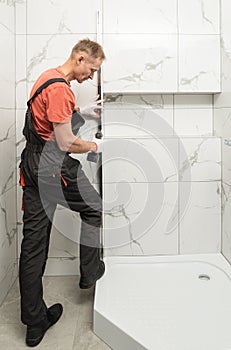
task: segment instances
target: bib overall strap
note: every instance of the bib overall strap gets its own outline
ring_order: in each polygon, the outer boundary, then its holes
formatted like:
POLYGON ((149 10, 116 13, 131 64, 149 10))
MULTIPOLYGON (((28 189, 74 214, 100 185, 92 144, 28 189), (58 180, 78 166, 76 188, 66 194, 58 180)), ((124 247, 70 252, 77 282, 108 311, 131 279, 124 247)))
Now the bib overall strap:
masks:
POLYGON ((33 95, 27 102, 27 106, 30 107, 30 104, 37 95, 41 93, 42 90, 51 84, 52 84, 56 82, 63 82, 67 84, 68 84, 66 80, 63 78, 54 78, 50 79, 44 83, 37 89, 33 95))

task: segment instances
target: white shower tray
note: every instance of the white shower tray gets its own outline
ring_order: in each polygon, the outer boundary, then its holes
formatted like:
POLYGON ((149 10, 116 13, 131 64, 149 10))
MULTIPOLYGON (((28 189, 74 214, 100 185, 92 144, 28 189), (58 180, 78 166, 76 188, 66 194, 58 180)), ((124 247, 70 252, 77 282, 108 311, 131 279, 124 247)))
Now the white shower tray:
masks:
POLYGON ((200 254, 196 255, 161 256, 149 257, 105 257, 106 270, 105 275, 97 282, 94 306, 94 332, 114 350, 139 350, 143 349, 154 350, 231 350, 231 266, 221 254, 200 254))

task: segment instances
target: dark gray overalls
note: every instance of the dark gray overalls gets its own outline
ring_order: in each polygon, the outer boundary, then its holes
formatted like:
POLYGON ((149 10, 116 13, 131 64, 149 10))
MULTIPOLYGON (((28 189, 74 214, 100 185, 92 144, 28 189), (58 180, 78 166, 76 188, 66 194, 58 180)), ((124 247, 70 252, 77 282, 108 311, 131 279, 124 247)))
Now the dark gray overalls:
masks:
MULTIPOLYGON (((21 301, 21 319, 24 324, 31 325, 38 323, 46 316, 47 307, 43 299, 43 293, 42 278, 45 268, 48 255, 50 233, 54 214, 57 204, 61 205, 79 213, 82 220, 80 240, 80 277, 89 281, 95 277, 99 269, 100 257, 100 237, 101 215, 101 198, 82 171, 82 167, 79 161, 70 157, 68 153, 60 150, 56 142, 52 141, 46 141, 38 135, 32 123, 33 115, 30 106, 34 98, 48 85, 57 81, 67 83, 63 78, 55 78, 48 81, 41 86, 27 103, 28 107, 25 118, 23 133, 26 139, 26 146, 21 155, 20 172, 21 176, 20 182, 23 187, 23 201, 24 205, 23 224, 23 238, 20 257, 19 274, 21 301)), ((80 114, 74 111, 72 117, 72 131, 76 135, 80 127, 84 122, 80 114)))

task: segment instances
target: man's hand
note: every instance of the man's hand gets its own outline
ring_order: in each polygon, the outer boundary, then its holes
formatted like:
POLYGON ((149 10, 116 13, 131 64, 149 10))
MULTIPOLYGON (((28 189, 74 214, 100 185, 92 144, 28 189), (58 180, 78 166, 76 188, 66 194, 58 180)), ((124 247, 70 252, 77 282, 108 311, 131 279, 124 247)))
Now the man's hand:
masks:
POLYGON ((100 118, 101 114, 101 112, 102 108, 103 108, 101 104, 104 100, 98 100, 99 96, 98 94, 93 101, 92 101, 87 105, 83 107, 80 107, 80 112, 83 116, 96 118, 100 118))

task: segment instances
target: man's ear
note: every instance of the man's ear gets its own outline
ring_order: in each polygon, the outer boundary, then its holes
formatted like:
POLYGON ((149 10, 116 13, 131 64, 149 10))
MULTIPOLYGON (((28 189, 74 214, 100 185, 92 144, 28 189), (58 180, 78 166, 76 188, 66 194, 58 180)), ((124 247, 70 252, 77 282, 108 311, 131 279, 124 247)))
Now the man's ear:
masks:
POLYGON ((80 54, 81 55, 77 55, 76 58, 76 64, 78 65, 82 63, 84 61, 85 57, 84 56, 80 54))

